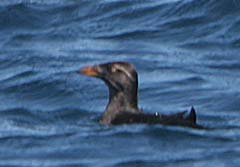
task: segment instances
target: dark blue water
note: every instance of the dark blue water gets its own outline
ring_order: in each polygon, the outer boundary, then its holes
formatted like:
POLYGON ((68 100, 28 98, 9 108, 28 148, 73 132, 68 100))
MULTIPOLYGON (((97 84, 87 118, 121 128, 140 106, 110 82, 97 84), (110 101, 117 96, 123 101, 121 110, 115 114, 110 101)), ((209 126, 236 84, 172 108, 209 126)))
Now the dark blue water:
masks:
POLYGON ((156 167, 207 167, 238 167, 240 163, 240 43, 240 2, 236 0, 105 0, 98 1, 88 0, 28 0, 1 0, 0 5, 0 167, 76 167, 80 166, 109 167, 139 167, 143 166, 156 167), (199 124, 212 128, 212 130, 196 130, 178 127, 136 125, 108 126, 99 125, 97 119, 103 112, 107 103, 107 87, 99 80, 78 75, 75 71, 85 66, 117 60, 128 61, 135 65, 139 74, 140 90, 140 106, 147 112, 151 113, 158 112, 168 114, 189 109, 193 104, 197 111, 199 124))

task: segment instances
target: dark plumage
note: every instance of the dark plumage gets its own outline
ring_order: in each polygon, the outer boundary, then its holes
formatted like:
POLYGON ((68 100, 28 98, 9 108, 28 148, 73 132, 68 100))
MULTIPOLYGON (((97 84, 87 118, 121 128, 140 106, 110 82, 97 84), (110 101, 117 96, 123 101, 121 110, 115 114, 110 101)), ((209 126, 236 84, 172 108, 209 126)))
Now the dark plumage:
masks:
POLYGON ((196 113, 193 107, 190 112, 181 112, 176 114, 170 115, 165 115, 157 113, 155 114, 143 113, 143 111, 138 108, 138 76, 134 66, 131 64, 124 62, 112 62, 114 63, 109 63, 97 65, 85 68, 80 71, 81 74, 102 79, 105 82, 109 89, 109 101, 105 112, 100 121, 100 123, 108 125, 109 124, 117 125, 122 124, 142 123, 151 124, 159 124, 181 126, 185 126, 195 128, 203 128, 196 124, 196 113))

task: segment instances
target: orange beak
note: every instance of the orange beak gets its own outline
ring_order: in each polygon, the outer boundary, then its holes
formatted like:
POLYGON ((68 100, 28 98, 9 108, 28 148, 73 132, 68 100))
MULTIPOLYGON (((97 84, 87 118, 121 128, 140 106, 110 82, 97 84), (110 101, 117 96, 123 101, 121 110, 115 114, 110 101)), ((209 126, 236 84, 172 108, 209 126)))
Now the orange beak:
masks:
POLYGON ((86 75, 87 76, 96 77, 100 75, 98 71, 93 67, 89 66, 91 67, 86 67, 81 70, 80 69, 80 74, 86 75))

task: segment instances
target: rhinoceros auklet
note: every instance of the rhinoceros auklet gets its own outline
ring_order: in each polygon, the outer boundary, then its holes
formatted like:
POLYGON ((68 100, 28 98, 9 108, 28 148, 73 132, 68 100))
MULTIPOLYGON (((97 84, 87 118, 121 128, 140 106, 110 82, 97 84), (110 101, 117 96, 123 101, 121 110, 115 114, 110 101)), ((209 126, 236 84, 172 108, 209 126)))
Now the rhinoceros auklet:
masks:
POLYGON ((81 74, 102 79, 105 82, 109 89, 109 101, 104 114, 100 120, 100 123, 108 125, 111 124, 115 125, 124 124, 142 123, 151 124, 158 124, 179 126, 183 126, 195 128, 202 128, 202 126, 196 124, 196 113, 193 107, 190 112, 186 111, 170 115, 165 115, 157 113, 155 114, 145 113, 138 108, 138 76, 134 66, 126 62, 112 62, 83 68, 80 72, 81 74))

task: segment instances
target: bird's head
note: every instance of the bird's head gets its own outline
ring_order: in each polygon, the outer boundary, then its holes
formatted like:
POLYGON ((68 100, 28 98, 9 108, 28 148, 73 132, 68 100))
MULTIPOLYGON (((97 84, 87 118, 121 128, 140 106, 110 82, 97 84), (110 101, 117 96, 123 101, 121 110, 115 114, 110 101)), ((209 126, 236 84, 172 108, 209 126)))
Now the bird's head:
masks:
POLYGON ((111 62, 113 63, 108 63, 102 64, 86 67, 81 70, 80 71, 81 74, 102 79, 108 86, 111 90, 111 91, 118 92, 118 91, 132 93, 130 92, 137 88, 138 84, 138 80, 137 73, 134 66, 132 64, 124 62, 111 62))

